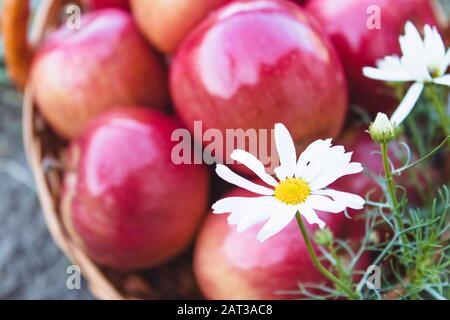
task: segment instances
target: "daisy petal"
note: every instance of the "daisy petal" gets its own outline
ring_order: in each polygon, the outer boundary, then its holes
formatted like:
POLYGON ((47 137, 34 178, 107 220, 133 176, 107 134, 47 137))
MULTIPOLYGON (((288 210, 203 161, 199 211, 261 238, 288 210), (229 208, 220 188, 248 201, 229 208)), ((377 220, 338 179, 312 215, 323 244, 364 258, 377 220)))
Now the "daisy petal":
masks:
POLYGON ((440 85, 450 86, 450 75, 444 75, 444 76, 437 78, 434 79, 433 82, 440 85))
POLYGON ((261 242, 263 242, 272 236, 279 232, 290 223, 295 216, 298 209, 295 206, 285 205, 280 202, 280 205, 277 212, 272 212, 270 219, 266 223, 259 233, 258 232, 257 239, 261 242))
POLYGON ((331 146, 332 139, 323 140, 319 139, 311 143, 301 154, 298 160, 296 167, 295 173, 295 177, 300 178, 304 178, 304 176, 307 172, 312 161, 318 158, 317 154, 321 154, 325 150, 329 149, 331 146))
POLYGON ((246 231, 252 227, 265 221, 269 219, 270 217, 270 212, 268 212, 266 207, 266 211, 253 212, 246 215, 242 217, 240 221, 237 224, 237 231, 238 233, 242 233, 246 231))
POLYGON ((233 211, 227 218, 227 221, 229 225, 237 225, 242 219, 242 218, 246 216, 248 207, 249 206, 245 206, 233 211))
POLYGON ((403 36, 401 36, 399 40, 400 42, 403 55, 407 55, 424 54, 425 47, 421 36, 419 32, 412 22, 408 21, 405 25, 405 32, 403 36))
POLYGON ((223 165, 218 164, 216 168, 216 172, 219 177, 228 182, 242 188, 257 194, 268 196, 274 194, 274 190, 268 188, 254 183, 242 177, 235 173, 227 167, 223 165))
POLYGON ((424 83, 417 82, 412 85, 403 99, 403 100, 397 108, 391 118, 391 122, 395 123, 397 126, 400 125, 413 109, 423 91, 424 87, 424 83))
POLYGON ((246 204, 233 210, 229 216, 227 218, 228 223, 231 225, 237 225, 249 212, 256 204, 256 206, 260 203, 266 203, 268 199, 268 198, 273 199, 273 197, 271 196, 263 196, 265 197, 249 198, 250 201, 246 204))
POLYGON ((334 213, 338 213, 344 211, 346 207, 343 203, 331 200, 331 199, 325 196, 319 195, 310 195, 307 199, 305 203, 305 204, 313 209, 326 212, 334 213))
POLYGON ((413 79, 412 81, 420 82, 431 81, 432 79, 426 63, 424 59, 425 58, 413 57, 403 56, 402 59, 402 64, 407 71, 408 75, 413 79))
POLYGON ((353 152, 349 152, 341 155, 335 155, 331 154, 327 157, 332 160, 329 160, 324 163, 324 167, 325 169, 330 168, 335 168, 345 166, 351 163, 351 159, 353 155, 353 152))
POLYGON ((378 69, 380 69, 388 71, 395 71, 404 72, 403 67, 401 64, 401 58, 395 55, 393 56, 387 56, 383 59, 377 60, 376 64, 378 69))
POLYGON ((446 53, 445 49, 445 45, 436 27, 432 27, 427 24, 424 28, 424 44, 426 52, 427 62, 429 67, 435 67, 439 68, 439 72, 442 74, 446 71, 441 69, 445 60, 446 53))
POLYGON ((363 171, 363 168, 360 163, 355 162, 344 166, 334 168, 330 168, 322 173, 309 183, 311 190, 313 191, 325 188, 326 187, 340 178, 346 175, 349 175, 359 173, 363 171))
POLYGON ((233 211, 227 218, 228 224, 233 225, 237 225, 242 219, 244 217, 247 215, 249 209, 252 208, 255 203, 257 203, 256 201, 254 202, 252 202, 242 207, 240 207, 234 210, 233 211))
MULTIPOLYGON (((230 225, 238 225, 242 220, 244 218, 250 213, 254 212, 255 210, 254 208, 260 208, 264 209, 267 204, 273 203, 274 198, 271 196, 264 196, 266 197, 253 198, 251 198, 255 200, 252 202, 250 202, 246 205, 238 208, 232 211, 230 215, 228 216, 227 220, 230 225), (261 207, 261 204, 265 204, 263 205, 261 207)), ((259 210, 260 213, 261 211, 264 215, 264 210, 259 210)), ((257 210, 256 210, 256 214, 259 211, 257 210)))
POLYGON ((275 142, 277 150, 280 160, 280 166, 277 172, 282 176, 278 176, 279 180, 283 180, 288 177, 292 177, 294 176, 297 159, 296 154, 296 150, 294 142, 287 128, 282 124, 279 123, 275 125, 275 142))
POLYGON ((406 72, 398 70, 381 69, 370 67, 364 67, 363 69, 363 73, 365 77, 372 79, 377 80, 388 82, 404 82, 413 81, 414 79, 409 75, 406 72))
POLYGON ((312 225, 317 223, 322 230, 325 226, 325 222, 320 219, 317 214, 312 208, 305 204, 302 204, 298 206, 298 210, 302 216, 306 219, 308 223, 312 225))
POLYGON ((248 152, 243 150, 234 150, 231 155, 232 159, 241 163, 252 171, 262 180, 266 183, 270 185, 275 187, 278 183, 273 177, 266 173, 264 165, 258 160, 255 156, 248 152))
POLYGON ((219 214, 230 213, 235 210, 242 207, 252 203, 257 199, 261 198, 259 197, 228 197, 220 200, 219 200, 212 205, 213 213, 215 214, 219 214))
POLYGON ((280 167, 275 168, 274 171, 275 174, 277 178, 281 181, 285 180, 287 178, 287 174, 285 173, 284 168, 280 166, 280 167))
POLYGON ((328 189, 324 190, 318 190, 313 192, 313 194, 317 195, 321 195, 328 196, 332 198, 337 202, 341 203, 347 207, 353 209, 358 210, 362 209, 365 203, 365 200, 361 197, 355 194, 343 192, 331 189, 328 189))
POLYGON ((308 167, 308 170, 303 174, 302 178, 309 183, 315 179, 319 175, 323 173, 331 168, 341 167, 349 164, 351 159, 352 153, 345 153, 345 150, 343 146, 334 146, 330 148, 323 150, 315 155, 315 159, 313 159, 308 167))
POLYGON ((254 205, 247 209, 247 213, 243 216, 237 224, 237 231, 241 233, 247 230, 253 226, 262 222, 270 218, 273 212, 275 215, 278 211, 278 208, 280 208, 280 204, 275 198, 271 197, 267 197, 253 204, 254 205))
POLYGON ((411 22, 407 22, 405 29, 405 34, 399 38, 400 45, 403 53, 401 60, 401 64, 405 69, 407 73, 417 81, 426 81, 431 80, 431 76, 428 70, 427 66, 428 62, 427 57, 425 46, 419 32, 411 22))

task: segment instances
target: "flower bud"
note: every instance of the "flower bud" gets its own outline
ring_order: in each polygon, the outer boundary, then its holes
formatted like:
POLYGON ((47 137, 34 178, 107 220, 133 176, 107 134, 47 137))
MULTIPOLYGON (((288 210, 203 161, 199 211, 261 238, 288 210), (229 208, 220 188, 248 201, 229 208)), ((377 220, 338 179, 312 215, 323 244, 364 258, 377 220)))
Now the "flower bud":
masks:
POLYGON ((319 230, 314 234, 314 239, 316 243, 316 244, 327 247, 328 246, 332 245, 333 241, 333 234, 331 230, 327 228, 319 230))
POLYGON ((396 136, 398 132, 396 125, 390 121, 386 114, 382 113, 378 113, 375 120, 369 127, 369 131, 368 131, 371 136, 372 140, 378 143, 387 143, 393 140, 396 136))

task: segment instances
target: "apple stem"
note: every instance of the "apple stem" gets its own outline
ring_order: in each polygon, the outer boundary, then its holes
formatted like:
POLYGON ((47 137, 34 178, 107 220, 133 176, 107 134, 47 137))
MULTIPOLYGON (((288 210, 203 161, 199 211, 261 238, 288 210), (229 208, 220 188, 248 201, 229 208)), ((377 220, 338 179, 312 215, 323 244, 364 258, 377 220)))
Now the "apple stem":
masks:
POLYGON ((385 176, 385 180, 390 201, 391 202, 394 216, 394 219, 398 230, 401 232, 400 239, 403 244, 407 244, 408 240, 406 236, 403 232, 404 230, 404 225, 400 213, 399 208, 400 208, 396 193, 396 189, 389 161, 388 154, 388 143, 380 143, 381 148, 382 158, 384 168, 385 176))
POLYGON ((348 295, 349 299, 354 300, 358 300, 360 299, 359 295, 350 288, 344 282, 339 279, 331 272, 326 268, 323 265, 318 258, 313 248, 304 224, 300 212, 296 212, 296 217, 298 224, 306 245, 314 266, 327 278, 337 285, 336 287, 344 291, 348 295))

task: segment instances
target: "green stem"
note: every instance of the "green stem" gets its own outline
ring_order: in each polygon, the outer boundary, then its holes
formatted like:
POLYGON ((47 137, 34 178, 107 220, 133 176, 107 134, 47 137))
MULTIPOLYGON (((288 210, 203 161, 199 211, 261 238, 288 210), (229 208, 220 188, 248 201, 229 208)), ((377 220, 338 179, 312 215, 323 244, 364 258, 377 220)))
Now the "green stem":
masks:
POLYGON ((428 93, 437 112, 440 119, 441 125, 444 132, 446 136, 450 136, 450 125, 449 118, 446 112, 446 108, 445 106, 439 98, 436 90, 435 86, 431 85, 427 87, 427 89, 428 93))
POLYGON ((338 256, 333 244, 331 244, 328 248, 329 251, 334 260, 336 265, 336 269, 340 278, 344 279, 346 282, 350 278, 348 273, 343 267, 341 261, 338 256))
POLYGON ((441 143, 430 152, 424 156, 420 159, 400 169, 395 172, 396 174, 400 174, 410 169, 427 161, 430 159, 442 149, 450 144, 450 136, 447 136, 441 143))
POLYGON ((421 133, 419 127, 417 126, 416 119, 410 116, 411 117, 407 117, 406 122, 406 123, 410 130, 412 135, 413 140, 415 144, 418 148, 420 156, 424 155, 426 151, 425 145, 423 139, 423 133, 421 133))
POLYGON ((307 232, 302 219, 301 214, 297 211, 296 217, 298 224, 306 245, 314 266, 327 278, 337 285, 337 287, 344 291, 348 295, 349 299, 354 300, 358 300, 359 298, 358 294, 353 291, 349 287, 326 268, 323 265, 318 258, 313 248, 307 232))
MULTIPOLYGON (((397 226, 401 232, 404 230, 404 225, 400 215, 399 208, 400 208, 396 193, 394 181, 389 161, 388 154, 388 143, 381 143, 381 150, 383 163, 385 174, 385 179, 387 186, 388 191, 390 200, 393 208, 394 218, 397 226)), ((403 244, 407 243, 407 239, 406 235, 402 233, 401 237, 400 237, 403 244)))

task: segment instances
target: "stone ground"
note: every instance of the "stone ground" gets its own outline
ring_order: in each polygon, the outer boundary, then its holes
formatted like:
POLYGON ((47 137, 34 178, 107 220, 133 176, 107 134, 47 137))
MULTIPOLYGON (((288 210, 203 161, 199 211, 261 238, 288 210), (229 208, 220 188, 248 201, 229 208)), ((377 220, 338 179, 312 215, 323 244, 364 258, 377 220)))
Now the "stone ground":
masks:
POLYGON ((28 169, 22 145, 20 101, 13 91, 0 87, 0 251, 0 299, 93 299, 83 282, 80 290, 69 290, 66 286, 67 275, 66 270, 70 263, 56 246, 50 236, 43 219, 38 201, 35 194, 35 188, 32 176, 28 169))

